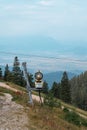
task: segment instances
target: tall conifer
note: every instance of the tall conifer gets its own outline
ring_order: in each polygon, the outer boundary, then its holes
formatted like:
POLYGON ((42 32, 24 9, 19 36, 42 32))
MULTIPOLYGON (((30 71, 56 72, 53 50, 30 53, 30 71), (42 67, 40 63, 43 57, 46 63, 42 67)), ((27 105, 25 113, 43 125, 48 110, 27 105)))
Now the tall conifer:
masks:
POLYGON ((61 98, 64 102, 69 103, 71 103, 71 95, 70 86, 67 74, 68 73, 64 72, 63 75, 61 82, 61 98))
POLYGON ((13 82, 19 85, 24 86, 25 82, 24 84, 24 80, 23 73, 20 68, 20 63, 18 58, 17 55, 14 59, 13 68, 12 72, 13 78, 13 82))
POLYGON ((2 69, 0 67, 0 79, 2 79, 2 69))

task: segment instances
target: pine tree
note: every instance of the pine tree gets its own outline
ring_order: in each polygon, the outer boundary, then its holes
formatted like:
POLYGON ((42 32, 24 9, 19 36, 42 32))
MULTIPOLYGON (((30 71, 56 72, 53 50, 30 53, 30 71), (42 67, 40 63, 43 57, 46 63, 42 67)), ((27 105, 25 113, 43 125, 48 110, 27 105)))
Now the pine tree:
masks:
POLYGON ((2 79, 2 69, 0 67, 0 79, 2 79))
POLYGON ((69 103, 71 103, 71 95, 70 86, 67 74, 68 73, 64 72, 63 75, 61 82, 61 98, 64 102, 69 103))
POLYGON ((9 81, 9 79, 8 78, 10 73, 8 63, 5 68, 4 75, 4 79, 5 81, 9 81))
POLYGON ((59 84, 55 82, 54 82, 50 91, 53 93, 54 97, 59 98, 60 98, 60 82, 59 84))
POLYGON ((85 72, 77 76, 76 76, 72 79, 70 80, 72 95, 72 104, 79 107, 80 108, 87 111, 87 71, 85 71, 85 72))
POLYGON ((20 63, 18 58, 17 55, 14 59, 13 70, 12 69, 13 80, 12 81, 16 84, 23 86, 24 86, 25 82, 23 75, 23 73, 20 68, 20 63))
POLYGON ((48 94, 49 89, 48 84, 46 81, 44 81, 43 86, 42 92, 46 94, 48 94))
POLYGON ((28 80, 30 84, 31 87, 34 87, 34 79, 32 74, 30 73, 28 73, 28 80))

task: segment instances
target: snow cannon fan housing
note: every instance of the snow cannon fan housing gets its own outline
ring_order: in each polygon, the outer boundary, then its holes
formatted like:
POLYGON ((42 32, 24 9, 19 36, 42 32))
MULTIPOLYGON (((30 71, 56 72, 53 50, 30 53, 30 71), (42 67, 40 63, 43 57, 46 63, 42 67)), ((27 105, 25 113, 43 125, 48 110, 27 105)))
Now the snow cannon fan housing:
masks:
POLYGON ((42 89, 43 87, 43 79, 42 81, 43 77, 43 74, 39 71, 35 73, 35 87, 38 89, 42 89))

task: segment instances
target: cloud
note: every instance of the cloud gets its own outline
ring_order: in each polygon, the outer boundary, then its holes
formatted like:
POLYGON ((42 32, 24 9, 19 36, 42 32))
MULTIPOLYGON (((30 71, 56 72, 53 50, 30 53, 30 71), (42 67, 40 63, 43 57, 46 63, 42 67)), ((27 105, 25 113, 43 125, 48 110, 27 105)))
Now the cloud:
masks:
POLYGON ((73 58, 73 57, 72 55, 70 60, 70 56, 65 58, 65 55, 64 58, 60 54, 59 59, 53 58, 45 58, 41 57, 43 58, 39 57, 35 57, 25 58, 20 57, 20 61, 22 62, 26 61, 27 63, 28 70, 29 69, 33 69, 35 71, 40 70, 44 72, 49 71, 49 72, 63 70, 63 71, 66 70, 68 71, 73 70, 86 70, 87 68, 87 62, 81 61, 80 62, 79 57, 77 58, 73 58))
POLYGON ((1 6, 2 8, 0 10, 4 9, 2 10, 4 11, 13 11, 17 12, 18 11, 31 10, 36 8, 36 5, 28 4, 6 4, 1 6))
POLYGON ((16 1, 12 1, 6 2, 8 1, 4 0, 4 2, 1 2, 0 0, 0 35, 8 35, 9 32, 9 35, 24 34, 37 33, 50 36, 59 40, 64 40, 83 39, 87 39, 86 37, 87 35, 87 18, 86 11, 87 13, 86 5, 87 2, 76 1, 60 0, 62 1, 56 0, 37 0, 27 1, 29 0, 23 1, 18 0, 20 1, 14 0, 16 1), (15 24, 15 28, 14 26, 15 24))
MULTIPOLYGON (((36 70, 40 70, 44 72, 49 72, 63 70, 61 71, 67 70, 65 71, 76 70, 86 70, 87 68, 87 62, 85 62, 78 59, 81 59, 81 57, 79 57, 75 58, 74 56, 70 56, 69 54, 69 56, 65 55, 64 56, 60 54, 58 57, 59 58, 49 58, 49 55, 48 58, 39 57, 31 56, 23 56, 19 55, 19 56, 17 55, 22 66, 22 62, 27 62, 27 67, 29 70, 33 70, 33 72, 38 71, 36 70)), ((9 66, 13 66, 13 63, 15 55, 14 56, 9 54, 8 55, 4 54, 4 56, 2 55, 0 56, 1 62, 0 60, 0 65, 4 65, 4 67, 7 63, 9 66), (8 60, 9 58, 9 62, 8 60)))
POLYGON ((39 3, 40 5, 45 6, 49 6, 53 5, 53 1, 49 0, 41 0, 39 3))

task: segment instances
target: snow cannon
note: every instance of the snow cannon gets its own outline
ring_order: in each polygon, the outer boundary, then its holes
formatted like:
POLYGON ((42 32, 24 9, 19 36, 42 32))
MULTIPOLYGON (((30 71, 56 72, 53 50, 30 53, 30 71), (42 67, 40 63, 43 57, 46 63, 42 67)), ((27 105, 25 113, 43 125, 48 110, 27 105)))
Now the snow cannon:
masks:
POLYGON ((38 89, 42 89, 43 87, 43 79, 42 81, 43 77, 43 74, 39 71, 35 73, 35 88, 38 89))

